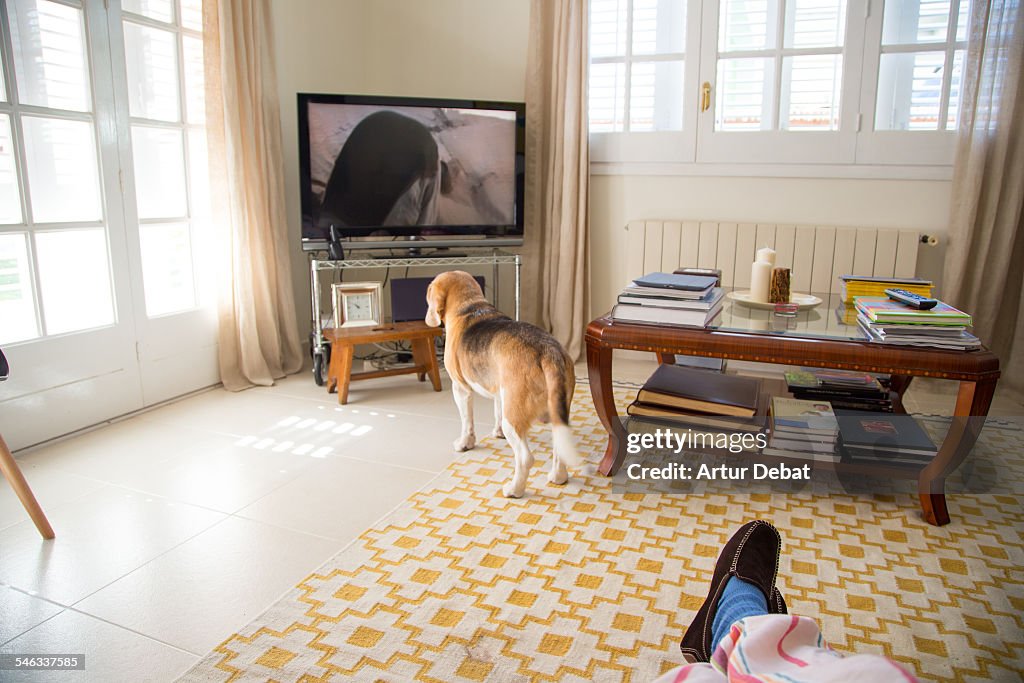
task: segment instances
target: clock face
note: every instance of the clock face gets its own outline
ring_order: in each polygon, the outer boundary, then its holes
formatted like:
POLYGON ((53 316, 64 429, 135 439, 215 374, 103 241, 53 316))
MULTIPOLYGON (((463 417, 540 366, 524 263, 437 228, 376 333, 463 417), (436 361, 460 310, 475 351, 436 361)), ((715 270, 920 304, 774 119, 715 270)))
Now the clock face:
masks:
POLYGON ((345 316, 346 322, 370 321, 374 321, 374 313, 372 303, 372 295, 369 293, 358 293, 345 296, 345 316))

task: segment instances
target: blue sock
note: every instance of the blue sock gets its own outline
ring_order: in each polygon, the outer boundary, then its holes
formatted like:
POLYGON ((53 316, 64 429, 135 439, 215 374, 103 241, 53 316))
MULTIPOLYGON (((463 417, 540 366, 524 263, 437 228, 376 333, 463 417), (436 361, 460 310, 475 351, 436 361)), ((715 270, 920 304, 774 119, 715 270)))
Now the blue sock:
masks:
POLYGON ((733 623, 746 617, 759 615, 768 613, 768 606, 765 597, 759 588, 752 584, 733 575, 728 581, 720 598, 712 624, 712 636, 711 647, 712 651, 716 648, 719 642, 728 634, 733 623))

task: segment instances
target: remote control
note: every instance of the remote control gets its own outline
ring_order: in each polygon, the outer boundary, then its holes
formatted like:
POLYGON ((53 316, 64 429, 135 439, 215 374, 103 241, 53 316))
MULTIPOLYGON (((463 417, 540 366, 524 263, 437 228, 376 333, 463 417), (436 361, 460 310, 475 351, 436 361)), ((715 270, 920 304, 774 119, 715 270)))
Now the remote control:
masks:
POLYGON ((915 309, 922 310, 929 310, 937 306, 938 300, 925 297, 903 289, 892 288, 885 290, 886 295, 891 299, 915 309))

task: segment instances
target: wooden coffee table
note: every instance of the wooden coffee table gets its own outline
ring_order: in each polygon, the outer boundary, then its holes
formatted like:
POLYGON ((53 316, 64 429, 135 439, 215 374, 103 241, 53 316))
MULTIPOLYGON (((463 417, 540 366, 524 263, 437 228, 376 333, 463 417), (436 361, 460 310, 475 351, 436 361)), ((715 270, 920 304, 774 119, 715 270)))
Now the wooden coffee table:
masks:
MULTIPOLYGON (((856 325, 842 325, 835 310, 838 296, 820 295, 826 302, 816 310, 801 313, 793 324, 768 311, 743 310, 738 303, 728 302, 711 328, 692 328, 627 324, 602 317, 589 323, 585 336, 590 387, 598 416, 610 436, 599 470, 608 477, 614 475, 625 461, 624 426, 617 412, 613 394, 613 351, 617 349, 656 353, 660 362, 674 362, 674 354, 861 371, 893 375, 893 386, 901 395, 914 376, 960 381, 953 416, 986 417, 1000 373, 998 358, 986 349, 967 352, 876 344, 864 339, 856 325)), ((950 523, 943 486, 947 477, 963 462, 976 442, 983 420, 953 419, 947 435, 933 460, 919 472, 898 466, 870 465, 871 474, 897 478, 916 477, 924 519, 935 526, 950 523)), ((849 463, 850 468, 865 467, 849 463)))

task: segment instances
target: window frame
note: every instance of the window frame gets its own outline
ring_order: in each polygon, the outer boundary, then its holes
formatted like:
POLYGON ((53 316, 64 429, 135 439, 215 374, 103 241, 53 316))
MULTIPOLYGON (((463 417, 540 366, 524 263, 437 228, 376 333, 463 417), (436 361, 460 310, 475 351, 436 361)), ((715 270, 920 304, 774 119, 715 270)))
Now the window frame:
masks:
MULTIPOLYGON (((956 42, 956 21, 951 11, 945 42, 918 43, 912 48, 903 44, 887 51, 882 44, 884 13, 884 0, 867 0, 868 12, 866 19, 865 46, 870 40, 871 50, 865 47, 864 74, 862 81, 862 130, 858 133, 856 156, 858 163, 887 165, 900 163, 918 166, 952 166, 956 143, 956 126, 932 131, 913 131, 875 130, 876 103, 881 55, 888 53, 922 51, 926 48, 942 45, 945 65, 942 88, 940 95, 945 106, 940 109, 940 117, 948 110, 953 57, 958 48, 964 50, 966 60, 967 40, 956 42)), ((965 9, 962 0, 951 0, 951 8, 956 5, 957 15, 965 9)), ((960 89, 962 93, 965 86, 961 77, 960 89)))
POLYGON ((137 314, 140 320, 156 321, 162 318, 177 318, 177 324, 182 324, 181 316, 199 313, 203 317, 202 309, 211 307, 210 288, 202 286, 199 260, 204 240, 196 225, 198 214, 193 193, 193 167, 189 142, 191 135, 206 135, 205 110, 199 123, 189 116, 184 41, 186 37, 202 40, 203 32, 183 25, 180 0, 173 0, 171 21, 164 21, 119 7, 119 11, 109 13, 110 30, 120 32, 119 50, 127 50, 127 41, 124 35, 125 23, 168 32, 173 35, 176 55, 175 73, 177 80, 177 121, 171 121, 132 115, 127 70, 127 60, 123 54, 119 62, 126 70, 118 80, 118 107, 122 109, 124 126, 124 146, 128 148, 126 181, 123 188, 125 204, 130 223, 139 227, 131 236, 139 264, 133 264, 139 283, 146 283, 143 265, 142 233, 146 225, 167 225, 184 222, 188 227, 191 267, 192 304, 188 307, 154 313, 149 311, 145 291, 141 293, 141 305, 137 314), (142 218, 140 214, 134 162, 136 153, 132 131, 136 127, 180 132, 181 137, 184 191, 184 212, 179 215, 165 215, 142 218))
MULTIPOLYGON (((714 131, 714 112, 717 98, 718 34, 721 0, 689 0, 684 93, 684 126, 682 131, 651 133, 590 133, 591 167, 594 174, 761 176, 945 180, 951 179, 956 131, 874 131, 875 102, 885 0, 848 0, 843 55, 840 126, 839 131, 714 131), (698 112, 701 87, 704 82, 711 84, 711 108, 698 112)), ((955 43, 955 23, 951 25, 945 47, 950 56, 963 45, 955 43)), ((949 102, 949 69, 942 84, 944 101, 949 102)), ((800 54, 803 50, 776 48, 780 55, 800 54)))
POLYGON ((623 0, 627 3, 626 16, 626 52, 620 57, 602 57, 594 59, 589 63, 623 63, 625 71, 624 122, 628 127, 631 77, 630 68, 633 63, 682 59, 684 77, 682 111, 682 129, 678 131, 635 132, 631 131, 590 133, 590 157, 592 162, 601 163, 629 162, 633 163, 694 161, 696 152, 696 136, 692 134, 697 124, 699 93, 686 85, 697 80, 699 64, 700 0, 686 0, 686 32, 683 52, 661 53, 633 56, 632 51, 633 0, 623 0))
POLYGON ((47 0, 52 3, 80 11, 86 75, 89 80, 89 107, 85 111, 23 103, 19 92, 12 29, 7 21, 10 1, 0 2, 4 23, 0 31, 0 48, 2 55, 4 99, 0 104, 0 113, 9 117, 21 215, 21 223, 0 224, 0 234, 24 235, 29 281, 35 316, 35 335, 5 344, 9 346, 38 343, 78 335, 117 329, 128 313, 129 300, 119 293, 127 290, 127 278, 115 269, 115 253, 124 248, 125 225, 121 202, 117 196, 118 187, 116 141, 112 136, 114 99, 112 83, 105 75, 111 67, 109 56, 95 49, 92 31, 97 18, 94 6, 86 0, 47 0), (88 124, 93 142, 100 217, 89 220, 38 221, 33 206, 24 123, 27 118, 68 121, 88 124), (108 281, 111 303, 111 318, 108 322, 69 331, 50 331, 47 321, 37 239, 40 234, 70 231, 98 230, 103 230, 106 252, 108 281))

